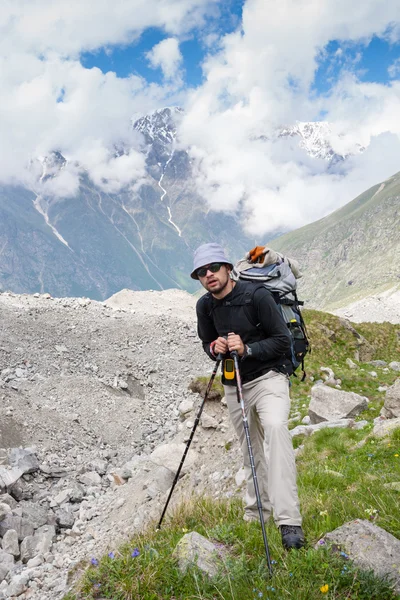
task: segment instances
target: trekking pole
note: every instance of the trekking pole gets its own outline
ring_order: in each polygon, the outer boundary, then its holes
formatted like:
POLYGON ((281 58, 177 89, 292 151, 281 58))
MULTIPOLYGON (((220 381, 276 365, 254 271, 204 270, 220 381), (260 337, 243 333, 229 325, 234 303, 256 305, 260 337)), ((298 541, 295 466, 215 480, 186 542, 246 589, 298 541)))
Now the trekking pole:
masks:
POLYGON ((205 403, 210 392, 217 372, 222 359, 222 355, 218 354, 217 359, 202 402, 195 420, 190 436, 185 449, 179 466, 177 471, 169 494, 164 508, 161 517, 157 526, 157 530, 161 529, 161 525, 164 517, 173 492, 175 486, 177 482, 186 457, 191 443, 202 413, 205 403))
POLYGON ((237 388, 237 397, 241 408, 243 419, 243 423, 248 449, 253 480, 260 520, 268 568, 271 577, 273 574, 268 543, 263 515, 263 511, 259 489, 253 454, 250 436, 248 421, 245 408, 242 390, 242 386, 239 365, 237 350, 230 352, 234 362, 237 388))

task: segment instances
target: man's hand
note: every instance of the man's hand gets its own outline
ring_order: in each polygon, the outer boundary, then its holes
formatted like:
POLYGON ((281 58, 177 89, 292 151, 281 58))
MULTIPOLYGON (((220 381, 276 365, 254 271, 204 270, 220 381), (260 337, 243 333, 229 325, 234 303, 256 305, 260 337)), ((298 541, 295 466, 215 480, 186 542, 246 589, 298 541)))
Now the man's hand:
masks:
POLYGON ((245 352, 245 346, 240 336, 234 333, 229 333, 228 335, 227 344, 229 352, 236 350, 239 356, 242 357, 245 352))
POLYGON ((214 355, 222 354, 222 355, 226 354, 229 350, 228 347, 228 343, 226 339, 222 337, 218 337, 213 346, 213 351, 214 355))

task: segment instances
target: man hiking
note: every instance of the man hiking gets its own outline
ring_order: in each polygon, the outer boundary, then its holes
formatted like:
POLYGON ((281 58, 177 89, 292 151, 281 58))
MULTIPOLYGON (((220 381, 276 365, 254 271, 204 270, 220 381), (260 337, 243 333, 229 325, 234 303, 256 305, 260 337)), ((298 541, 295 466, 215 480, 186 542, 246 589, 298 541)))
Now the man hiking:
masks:
POLYGON ((295 459, 288 423, 290 405, 288 376, 280 371, 287 360, 285 356, 291 347, 290 333, 271 293, 261 285, 255 289, 253 282, 235 281, 230 276, 233 265, 227 258, 222 247, 215 243, 208 243, 199 247, 194 253, 194 265, 191 277, 198 280, 208 292, 197 301, 198 334, 209 357, 215 361, 218 354, 222 355, 224 364, 222 380, 230 416, 240 441, 244 458, 244 466, 247 483, 244 519, 248 521, 258 520, 258 510, 249 455, 243 423, 243 415, 237 398, 236 381, 229 364, 230 352, 236 351, 239 357, 243 394, 265 523, 273 512, 274 519, 281 532, 283 546, 288 549, 304 547, 304 540, 297 488, 295 459), (256 320, 250 318, 253 313, 256 320))

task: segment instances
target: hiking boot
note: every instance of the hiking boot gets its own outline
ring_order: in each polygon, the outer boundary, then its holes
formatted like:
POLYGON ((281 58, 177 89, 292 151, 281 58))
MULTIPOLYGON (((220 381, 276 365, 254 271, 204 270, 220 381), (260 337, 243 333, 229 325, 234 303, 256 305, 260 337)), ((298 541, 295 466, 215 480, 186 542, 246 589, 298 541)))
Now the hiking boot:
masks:
POLYGON ((280 528, 282 540, 282 543, 285 549, 298 549, 302 548, 305 544, 305 540, 303 532, 301 526, 287 525, 281 525, 280 528))

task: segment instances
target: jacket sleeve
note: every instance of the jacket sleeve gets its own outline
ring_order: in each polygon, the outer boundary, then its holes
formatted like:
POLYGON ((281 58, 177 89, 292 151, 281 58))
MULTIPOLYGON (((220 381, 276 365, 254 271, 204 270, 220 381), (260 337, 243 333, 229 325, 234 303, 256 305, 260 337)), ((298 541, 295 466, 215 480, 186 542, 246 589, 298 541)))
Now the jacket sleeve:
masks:
POLYGON ((253 300, 259 326, 266 336, 261 341, 249 343, 252 352, 252 356, 260 360, 269 360, 280 357, 286 354, 291 349, 291 336, 285 321, 271 293, 265 288, 259 288, 254 292, 253 300))
POLYGON ((198 335, 202 343, 204 350, 211 359, 215 361, 216 357, 210 352, 210 344, 217 339, 218 335, 211 316, 210 317, 208 305, 209 301, 207 293, 199 299, 196 305, 197 321, 197 327, 198 335))

